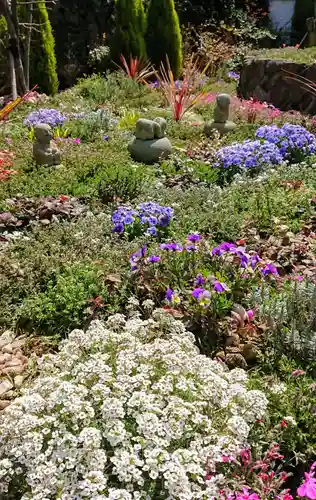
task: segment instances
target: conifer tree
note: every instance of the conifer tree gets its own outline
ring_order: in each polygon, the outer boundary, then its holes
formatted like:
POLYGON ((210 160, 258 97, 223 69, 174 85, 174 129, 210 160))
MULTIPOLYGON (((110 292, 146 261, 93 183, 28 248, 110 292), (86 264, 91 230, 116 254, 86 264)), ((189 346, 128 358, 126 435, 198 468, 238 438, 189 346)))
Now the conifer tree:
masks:
POLYGON ((32 29, 32 35, 30 59, 30 77, 32 85, 38 84, 40 92, 53 95, 58 91, 58 78, 56 68, 55 42, 50 21, 49 19, 45 1, 43 0, 34 4, 33 21, 36 29, 32 29))
POLYGON ((147 53, 150 60, 158 70, 161 62, 166 66, 166 55, 168 56, 174 77, 179 78, 182 67, 182 40, 178 16, 175 9, 174 0, 150 0, 148 8, 147 19, 146 41, 147 47, 147 53))
POLYGON ((145 58, 146 54, 144 37, 145 31, 145 14, 142 0, 116 0, 116 13, 115 11, 116 25, 114 35, 112 39, 111 50, 111 55, 113 60, 118 61, 121 54, 128 60, 130 56, 140 58, 145 58))

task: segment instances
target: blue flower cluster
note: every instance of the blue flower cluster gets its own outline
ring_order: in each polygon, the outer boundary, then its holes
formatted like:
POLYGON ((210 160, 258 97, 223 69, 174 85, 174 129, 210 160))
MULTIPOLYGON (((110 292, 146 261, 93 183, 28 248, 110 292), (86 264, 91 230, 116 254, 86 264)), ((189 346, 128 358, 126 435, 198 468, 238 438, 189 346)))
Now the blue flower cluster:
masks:
POLYGON ((39 124, 47 124, 55 128, 64 125, 67 117, 57 110, 43 108, 36 111, 31 112, 24 121, 24 125, 29 127, 33 127, 39 124))
POLYGON ((232 167, 236 167, 237 170, 241 168, 260 168, 270 164, 279 164, 283 158, 276 144, 268 142, 262 142, 259 140, 251 141, 253 140, 247 140, 242 143, 233 143, 233 144, 219 149, 216 154, 216 160, 215 167, 222 167, 226 169, 232 167))
POLYGON ((114 213, 112 217, 112 221, 114 225, 113 231, 120 234, 124 233, 128 226, 140 225, 146 227, 146 234, 152 236, 157 236, 159 229, 167 227, 173 217, 174 213, 172 208, 164 206, 154 202, 147 202, 139 204, 136 210, 125 206, 120 206, 114 213))
POLYGON ((306 156, 307 155, 315 153, 316 149, 316 137, 302 126, 288 123, 287 123, 280 127, 273 125, 267 125, 259 127, 256 133, 256 138, 263 139, 271 144, 274 144, 278 147, 281 154, 284 158, 297 151, 306 156))

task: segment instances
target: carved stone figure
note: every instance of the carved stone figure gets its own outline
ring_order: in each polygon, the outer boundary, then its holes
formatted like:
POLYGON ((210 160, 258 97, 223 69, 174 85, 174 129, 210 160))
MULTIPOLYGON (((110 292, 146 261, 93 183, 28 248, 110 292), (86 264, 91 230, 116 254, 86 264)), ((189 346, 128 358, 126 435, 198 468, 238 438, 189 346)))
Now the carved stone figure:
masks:
POLYGON ((204 134, 208 136, 210 135, 214 129, 217 129, 221 135, 233 130, 236 126, 235 122, 229 121, 229 116, 230 96, 227 94, 218 94, 216 98, 216 105, 214 110, 213 121, 205 124, 204 130, 204 134))
POLYGON ((166 158, 172 153, 172 146, 169 140, 165 137, 166 121, 164 118, 158 117, 153 120, 143 119, 138 119, 136 123, 135 138, 128 144, 128 149, 133 158, 144 163, 150 164, 166 158))
POLYGON ((35 141, 33 147, 33 156, 37 164, 40 165, 51 166, 60 164, 60 152, 56 145, 52 141, 53 134, 50 125, 46 124, 39 124, 34 127, 35 137, 35 141))
POLYGON ((151 140, 155 138, 160 138, 164 137, 165 133, 166 125, 166 120, 158 117, 153 120, 143 119, 137 120, 136 125, 135 138, 145 141, 146 140, 151 140))

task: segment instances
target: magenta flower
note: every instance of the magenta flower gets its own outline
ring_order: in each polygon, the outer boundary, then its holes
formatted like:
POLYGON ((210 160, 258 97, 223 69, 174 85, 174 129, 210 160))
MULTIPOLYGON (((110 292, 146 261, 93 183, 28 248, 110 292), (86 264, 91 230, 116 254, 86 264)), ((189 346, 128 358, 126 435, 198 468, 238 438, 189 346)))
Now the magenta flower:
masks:
POLYGON ((316 500, 316 478, 315 478, 313 473, 305 473, 305 479, 302 485, 297 489, 297 493, 299 497, 307 498, 311 500, 316 500))
POLYGON ((293 377, 295 377, 305 375, 305 371, 300 369, 296 369, 298 370, 294 370, 291 375, 293 377))
POLYGON ((73 141, 75 144, 80 145, 81 141, 81 139, 79 138, 74 138, 73 141))
POLYGON ((249 321, 253 321, 254 319, 254 311, 250 309, 251 310, 249 310, 246 312, 248 317, 249 321))
POLYGON ((222 283, 217 280, 216 279, 213 283, 213 287, 216 292, 218 293, 222 293, 229 290, 229 289, 225 283, 222 283))

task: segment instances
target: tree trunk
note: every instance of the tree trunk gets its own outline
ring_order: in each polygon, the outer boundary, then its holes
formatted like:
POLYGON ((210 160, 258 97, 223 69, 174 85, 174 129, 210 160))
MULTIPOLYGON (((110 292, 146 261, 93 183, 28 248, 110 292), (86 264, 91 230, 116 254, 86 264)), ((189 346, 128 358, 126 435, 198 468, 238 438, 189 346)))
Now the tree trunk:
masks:
POLYGON ((25 79, 27 90, 29 90, 30 86, 30 56, 31 38, 32 32, 33 10, 33 3, 29 4, 29 9, 27 22, 29 27, 27 32, 25 48, 24 63, 24 69, 25 79))
POLYGON ((9 54, 9 62, 10 80, 12 96, 13 101, 14 100, 16 99, 18 95, 17 92, 16 77, 14 60, 12 55, 10 51, 9 54))
POLYGON ((26 85, 21 57, 19 41, 19 34, 17 18, 16 7, 16 0, 13 0, 11 4, 11 10, 7 0, 0 0, 0 10, 3 14, 6 20, 8 29, 9 37, 9 51, 13 57, 15 69, 16 77, 20 92, 23 94, 25 94, 27 90, 26 85))

